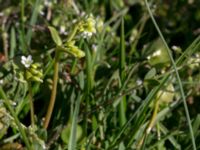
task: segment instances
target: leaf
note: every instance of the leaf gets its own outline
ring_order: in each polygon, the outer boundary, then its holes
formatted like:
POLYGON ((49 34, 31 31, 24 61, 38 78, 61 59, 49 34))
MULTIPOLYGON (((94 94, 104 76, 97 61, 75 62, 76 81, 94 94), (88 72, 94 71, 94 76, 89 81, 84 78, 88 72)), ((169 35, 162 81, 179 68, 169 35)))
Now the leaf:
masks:
MULTIPOLYGON (((68 144, 69 143, 70 135, 72 133, 70 133, 72 129, 72 125, 70 123, 68 126, 64 128, 61 134, 61 138, 64 143, 68 144)), ((79 125, 77 125, 76 139, 72 139, 76 141, 77 141, 81 139, 83 132, 82 127, 79 125)))
POLYGON ((199 131, 198 130, 200 126, 200 114, 198 114, 193 123, 193 131, 195 136, 198 136, 199 131))
POLYGON ((151 79, 155 77, 156 73, 156 70, 157 69, 153 68, 146 74, 144 79, 151 79))
POLYGON ((159 85, 160 83, 158 80, 154 79, 149 79, 145 80, 145 82, 146 83, 150 86, 154 87, 159 85))
POLYGON ((61 46, 62 45, 62 41, 57 31, 54 27, 49 26, 48 28, 49 28, 51 35, 51 36, 53 40, 56 45, 61 46))
POLYGON ((78 120, 79 109, 80 107, 80 103, 81 99, 79 94, 75 105, 75 109, 73 114, 71 127, 69 139, 68 150, 76 150, 76 148, 77 140, 81 138, 80 137, 82 136, 82 130, 81 126, 80 126, 77 124, 78 120))

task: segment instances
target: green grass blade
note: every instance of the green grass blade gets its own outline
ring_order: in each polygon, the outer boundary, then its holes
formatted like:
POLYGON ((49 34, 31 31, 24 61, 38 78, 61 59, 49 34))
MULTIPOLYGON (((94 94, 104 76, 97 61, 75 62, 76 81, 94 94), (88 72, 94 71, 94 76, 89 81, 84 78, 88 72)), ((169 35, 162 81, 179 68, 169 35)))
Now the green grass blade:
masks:
POLYGON ((197 137, 199 132, 198 129, 199 131, 200 123, 200 115, 199 113, 193 123, 193 130, 195 137, 197 137))
MULTIPOLYGON (((122 136, 125 131, 129 126, 134 119, 138 119, 135 117, 140 116, 142 116, 143 113, 144 115, 146 110, 149 106, 149 104, 150 104, 157 93, 168 79, 169 77, 170 76, 165 76, 160 83, 160 85, 151 90, 151 91, 143 102, 138 108, 135 112, 124 125, 120 131, 115 138, 116 139, 112 142, 111 147, 115 145, 116 144, 118 139, 122 136)), ((136 129, 134 126, 134 131, 137 132, 139 128, 140 127, 136 127, 136 129)), ((133 137, 135 134, 137 133, 133 133, 133 137)), ((132 143, 131 141, 130 143, 132 143)), ((137 120, 136 121, 137 123, 137 120)))
POLYGON ((32 32, 32 26, 34 26, 36 24, 39 12, 39 6, 41 2, 41 0, 36 0, 33 10, 33 12, 31 18, 30 23, 29 23, 31 27, 29 28, 26 36, 27 45, 29 46, 31 42, 32 32))
MULTIPOLYGON (((86 79, 85 92, 86 112, 89 110, 89 105, 91 100, 90 96, 90 92, 92 87, 93 82, 92 71, 93 73, 92 66, 92 58, 91 54, 87 45, 85 43, 86 59, 86 79)), ((84 131, 87 136, 87 121, 88 116, 86 113, 84 120, 85 118, 85 125, 84 129, 85 127, 84 131)))
MULTIPOLYGON (((125 70, 126 62, 125 58, 126 60, 125 51, 125 41, 124 24, 124 20, 122 16, 121 27, 120 42, 120 55, 119 53, 120 63, 119 70, 121 85, 119 86, 123 85, 125 78, 125 70)), ((119 116, 120 126, 122 127, 126 122, 126 116, 125 112, 126 102, 126 98, 127 97, 123 96, 121 102, 120 100, 119 111, 119 116)))
POLYGON ((79 93, 75 106, 75 109, 73 114, 72 123, 70 135, 68 147, 68 150, 76 150, 76 140, 77 126, 78 117, 80 105, 81 100, 80 95, 79 93))
MULTIPOLYGON (((145 108, 144 107, 148 105, 150 104, 153 98, 157 92, 162 86, 163 85, 168 81, 169 75, 165 75, 161 82, 160 86, 157 87, 157 89, 152 90, 147 97, 142 105, 140 105, 140 106, 136 111, 134 115, 130 118, 129 119, 126 123, 122 128, 111 145, 115 145, 117 141, 125 131, 131 123, 131 121, 135 119, 137 113, 139 117, 142 113, 144 113, 145 108), (140 109, 143 109, 144 108, 144 110, 140 112, 140 109)), ((176 62, 177 66, 179 64, 184 64, 193 53, 194 52, 198 50, 200 46, 200 36, 196 38, 192 43, 184 52, 179 58, 176 62)), ((135 135, 135 133, 132 134, 135 135)), ((137 131, 137 128, 136 129, 137 131)))
MULTIPOLYGON (((157 146, 162 142, 167 141, 165 140, 169 139, 174 136, 179 134, 179 132, 177 131, 173 131, 175 132, 171 132, 164 136, 162 139, 155 143, 150 147, 147 149, 152 150, 153 149, 154 150, 156 146, 157 146)), ((178 148, 178 150, 179 150, 179 149, 178 148)))
POLYGON ((14 26, 13 28, 12 26, 11 31, 10 36, 11 34, 10 39, 10 58, 13 58, 15 54, 16 44, 16 34, 14 26))
POLYGON ((176 64, 173 58, 170 50, 165 40, 165 39, 162 34, 156 22, 149 6, 147 0, 145 0, 145 3, 148 10, 150 16, 156 29, 157 29, 159 35, 163 42, 165 47, 166 47, 168 55, 170 58, 172 64, 175 71, 175 72, 178 82, 180 88, 180 92, 182 97, 185 111, 186 115, 187 122, 189 127, 191 139, 193 147, 194 150, 196 150, 196 145, 193 131, 191 123, 191 121, 189 113, 187 104, 186 100, 185 95, 182 84, 178 71, 176 67, 176 64))
MULTIPOLYGON (((181 146, 180 145, 174 137, 174 135, 172 135, 167 138, 177 150, 180 150, 181 148, 181 146)), ((168 131, 168 130, 163 124, 159 123, 159 127, 162 133, 164 133, 164 135, 173 134, 171 133, 176 133, 177 132, 178 134, 178 131, 173 131, 175 132, 170 133, 170 131, 168 131)))

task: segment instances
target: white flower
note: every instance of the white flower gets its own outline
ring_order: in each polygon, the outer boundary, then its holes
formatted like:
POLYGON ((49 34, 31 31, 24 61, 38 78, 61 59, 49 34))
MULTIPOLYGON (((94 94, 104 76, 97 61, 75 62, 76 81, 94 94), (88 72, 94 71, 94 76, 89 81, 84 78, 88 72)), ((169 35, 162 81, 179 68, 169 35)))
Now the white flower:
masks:
POLYGON ((81 23, 80 22, 80 26, 79 28, 80 32, 82 32, 83 39, 84 38, 89 38, 94 34, 96 33, 96 22, 93 16, 94 15, 88 15, 90 16, 86 16, 85 20, 81 23))
POLYGON ((27 68, 29 68, 33 62, 32 57, 30 54, 28 57, 22 56, 21 59, 21 63, 27 68))
POLYGON ((93 33, 88 31, 84 31, 82 34, 83 38, 90 38, 91 37, 93 33))
POLYGON ((143 83, 141 79, 138 79, 136 82, 137 85, 141 85, 143 83))
POLYGON ((3 83, 3 79, 0 80, 0 85, 4 84, 3 83))

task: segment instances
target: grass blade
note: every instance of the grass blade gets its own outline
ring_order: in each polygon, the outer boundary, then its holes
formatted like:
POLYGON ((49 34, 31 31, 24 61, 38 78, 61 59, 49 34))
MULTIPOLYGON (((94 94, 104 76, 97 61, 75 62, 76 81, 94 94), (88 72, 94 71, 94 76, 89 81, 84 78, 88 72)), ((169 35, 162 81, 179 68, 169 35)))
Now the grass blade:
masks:
MULTIPOLYGON (((39 12, 39 7, 41 0, 36 0, 33 10, 33 12, 31 18, 30 23, 29 23, 31 27, 35 25, 36 23, 39 12)), ((29 46, 31 42, 32 32, 32 28, 29 28, 26 36, 27 45, 29 46)))
POLYGON ((72 123, 70 135, 68 147, 68 150, 76 150, 76 140, 77 126, 78 117, 80 105, 81 97, 80 99, 80 94, 79 94, 75 105, 75 109, 73 114, 72 123))
MULTIPOLYGON (((124 23, 124 19, 122 16, 121 27, 120 43, 120 55, 119 53, 120 62, 119 71, 121 84, 120 86, 124 84, 125 76, 125 68, 126 62, 125 58, 126 60, 125 53, 125 42, 124 23)), ((122 127, 126 122, 125 108, 126 106, 126 96, 123 96, 121 102, 120 100, 119 110, 119 114, 120 126, 122 127)))
POLYGON ((175 71, 175 72, 178 82, 180 88, 180 92, 182 97, 185 111, 186 115, 187 122, 189 127, 191 139, 193 147, 194 150, 196 150, 196 145, 193 131, 191 123, 191 121, 189 113, 187 104, 186 100, 185 95, 182 84, 178 71, 176 67, 176 64, 173 58, 170 50, 165 40, 165 39, 162 34, 155 20, 148 3, 147 0, 145 0, 145 3, 148 10, 149 14, 158 33, 163 42, 163 43, 167 50, 168 55, 171 61, 173 67, 175 71))

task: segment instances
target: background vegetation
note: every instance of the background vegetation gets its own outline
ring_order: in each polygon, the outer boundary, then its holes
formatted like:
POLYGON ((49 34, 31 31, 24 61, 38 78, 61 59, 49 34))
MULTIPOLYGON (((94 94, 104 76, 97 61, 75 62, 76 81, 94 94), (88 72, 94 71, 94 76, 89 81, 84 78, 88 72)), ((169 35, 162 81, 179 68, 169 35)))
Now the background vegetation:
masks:
POLYGON ((150 149, 182 149, 187 150, 200 149, 200 119, 199 110, 200 86, 199 82, 200 44, 199 29, 200 19, 200 1, 196 0, 148 0, 120 0, 22 0, 18 1, 12 0, 0 1, 0 132, 0 147, 5 150, 10 149, 47 149, 58 150, 67 149, 71 150, 80 149, 104 149, 109 150, 150 149), (91 15, 95 21, 96 32, 89 38, 84 38, 78 23, 91 15), (50 122, 45 124, 45 118, 51 98, 52 88, 57 92, 53 112, 50 118, 50 122), (31 65, 33 72, 27 76, 27 69, 21 61, 22 57, 31 55, 36 66, 31 65), (71 38, 75 41, 69 49, 70 36, 78 25, 77 33, 71 38), (66 52, 62 52, 58 60, 57 51, 62 47, 66 52), (81 58, 77 57, 78 52, 81 52, 81 58), (79 51, 72 52, 74 48, 79 51), (56 88, 54 83, 58 83, 56 88), (58 79, 56 80, 56 71, 58 79))

